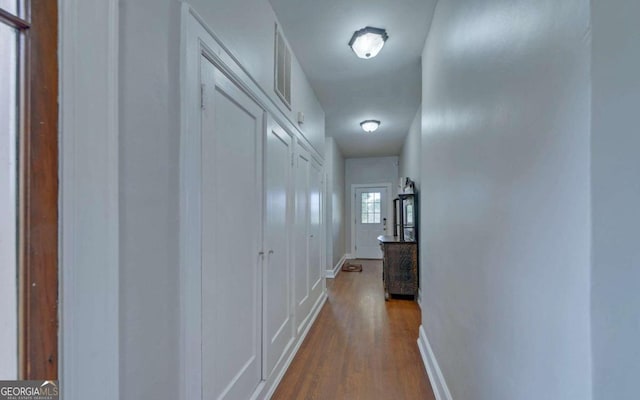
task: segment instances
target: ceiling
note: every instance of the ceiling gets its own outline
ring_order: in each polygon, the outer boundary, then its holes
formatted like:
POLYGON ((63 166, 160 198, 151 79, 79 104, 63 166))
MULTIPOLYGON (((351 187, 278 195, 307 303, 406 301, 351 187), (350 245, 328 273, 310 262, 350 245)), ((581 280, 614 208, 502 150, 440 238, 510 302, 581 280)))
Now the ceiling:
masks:
POLYGON ((345 157, 365 157, 398 155, 411 123, 420 104, 421 90, 421 77, 420 58, 436 0, 270 0, 289 43, 302 66, 325 112, 326 122, 326 135, 334 138, 345 157), (366 26, 386 28, 389 38, 377 57, 369 60, 358 59, 348 46, 348 42, 355 31, 366 26), (373 134, 365 134, 358 124, 365 119, 376 119, 381 121, 381 127, 373 134))

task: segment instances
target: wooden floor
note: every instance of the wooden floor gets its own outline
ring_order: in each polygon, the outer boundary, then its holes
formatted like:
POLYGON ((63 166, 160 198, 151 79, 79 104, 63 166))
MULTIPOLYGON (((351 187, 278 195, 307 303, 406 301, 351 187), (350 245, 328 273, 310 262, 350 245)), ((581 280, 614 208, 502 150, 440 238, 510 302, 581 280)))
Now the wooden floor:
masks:
POLYGON ((420 310, 417 304, 410 300, 391 300, 385 303, 381 275, 381 261, 367 260, 358 260, 357 263, 363 264, 363 272, 341 272, 336 279, 327 279, 328 298, 315 323, 271 399, 280 400, 316 399, 321 400, 373 400, 400 399, 415 400, 421 399, 435 400, 417 345, 418 330, 420 322, 420 310))

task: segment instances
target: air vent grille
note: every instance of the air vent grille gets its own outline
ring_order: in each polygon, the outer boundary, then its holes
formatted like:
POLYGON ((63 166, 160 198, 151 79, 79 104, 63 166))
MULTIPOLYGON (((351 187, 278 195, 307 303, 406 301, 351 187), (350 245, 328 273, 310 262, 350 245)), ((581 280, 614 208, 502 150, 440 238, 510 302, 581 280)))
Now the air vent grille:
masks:
POLYGON ((275 91, 278 96, 285 104, 291 110, 291 52, 287 45, 281 32, 276 24, 275 33, 275 64, 274 85, 275 91))

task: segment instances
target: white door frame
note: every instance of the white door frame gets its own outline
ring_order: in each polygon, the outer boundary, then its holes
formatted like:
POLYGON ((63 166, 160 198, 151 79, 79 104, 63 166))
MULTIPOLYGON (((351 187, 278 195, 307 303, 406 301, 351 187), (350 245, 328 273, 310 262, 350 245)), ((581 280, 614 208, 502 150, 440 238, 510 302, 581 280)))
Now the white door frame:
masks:
POLYGON ((387 183, 356 184, 351 185, 351 254, 356 258, 355 241, 356 237, 355 233, 356 229, 355 201, 354 202, 356 189, 365 188, 370 188, 385 187, 387 190, 387 218, 393 215, 393 211, 392 207, 393 202, 392 183, 387 182, 387 183))

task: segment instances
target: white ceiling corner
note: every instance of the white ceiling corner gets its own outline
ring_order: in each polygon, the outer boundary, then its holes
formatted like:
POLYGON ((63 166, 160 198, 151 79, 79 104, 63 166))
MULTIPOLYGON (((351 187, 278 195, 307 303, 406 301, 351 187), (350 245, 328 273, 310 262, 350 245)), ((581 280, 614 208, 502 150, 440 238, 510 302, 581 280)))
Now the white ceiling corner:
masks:
POLYGON ((414 116, 420 104, 421 90, 421 74, 420 59, 436 0, 270 0, 288 41, 301 64, 325 112, 327 136, 332 136, 346 157, 365 157, 398 155, 414 116), (366 26, 372 26, 387 29, 389 39, 378 56, 370 60, 358 59, 348 46, 348 42, 353 32, 366 26), (374 134, 365 134, 360 127, 360 122, 367 119, 381 120, 380 128, 374 134))

